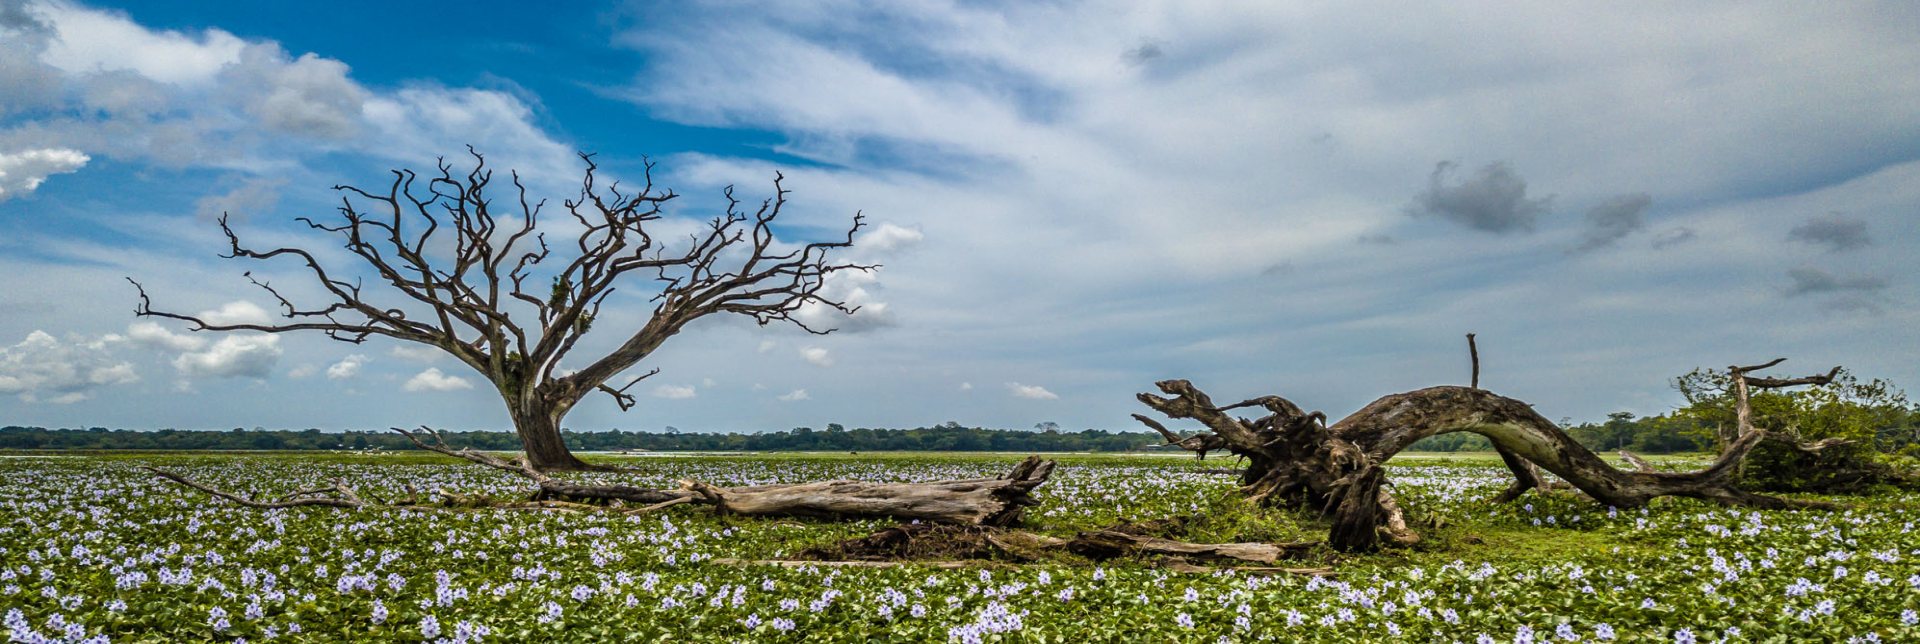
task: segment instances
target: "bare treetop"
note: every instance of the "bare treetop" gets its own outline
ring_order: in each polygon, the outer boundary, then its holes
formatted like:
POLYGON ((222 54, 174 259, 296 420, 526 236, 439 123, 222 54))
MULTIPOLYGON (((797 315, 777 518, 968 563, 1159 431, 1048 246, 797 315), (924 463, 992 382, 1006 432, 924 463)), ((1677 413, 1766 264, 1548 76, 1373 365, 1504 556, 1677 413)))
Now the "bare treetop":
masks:
POLYGON ((714 312, 751 316, 761 325, 784 321, 816 335, 830 333, 832 328, 813 328, 793 316, 804 306, 817 303, 850 315, 858 309, 820 294, 830 275, 845 270, 870 271, 879 266, 830 261, 831 250, 849 247, 864 218, 857 212, 843 239, 794 245, 779 244, 772 225, 788 201, 783 175, 775 174, 775 194, 749 213, 728 186, 726 210, 680 244, 657 237, 647 224, 664 218, 663 206, 679 195, 655 187, 649 160, 639 190, 598 185, 594 155, 580 154, 586 165, 579 195, 562 203, 581 231, 557 251, 537 228, 545 201, 531 201, 518 173, 510 173, 516 200, 503 211, 485 194, 494 176, 482 155, 469 149, 475 166, 462 176, 442 158, 434 175, 424 178, 410 170, 393 170, 393 182, 381 193, 345 185, 337 222, 297 218, 311 228, 334 235, 398 297, 377 303, 359 279, 348 280, 301 247, 256 250, 245 246, 223 215, 219 223, 231 246, 225 257, 265 260, 287 255, 303 262, 329 298, 322 304, 302 308, 268 282, 246 275, 279 302, 286 322, 275 324, 213 324, 199 317, 154 309, 143 287, 135 314, 186 321, 193 330, 282 332, 315 331, 354 344, 376 335, 439 347, 490 379, 507 399, 536 468, 576 467, 569 454, 557 464, 536 453, 523 414, 552 427, 556 444, 559 418, 588 392, 608 392, 624 411, 636 403, 626 390, 653 371, 616 387, 607 384, 694 320, 714 312), (636 328, 622 324, 623 343, 576 372, 556 377, 556 368, 595 325, 606 299, 629 273, 650 278, 657 288, 652 315, 636 328), (567 263, 552 272, 536 273, 536 266, 567 263), (431 311, 423 318, 408 317, 407 308, 431 311))

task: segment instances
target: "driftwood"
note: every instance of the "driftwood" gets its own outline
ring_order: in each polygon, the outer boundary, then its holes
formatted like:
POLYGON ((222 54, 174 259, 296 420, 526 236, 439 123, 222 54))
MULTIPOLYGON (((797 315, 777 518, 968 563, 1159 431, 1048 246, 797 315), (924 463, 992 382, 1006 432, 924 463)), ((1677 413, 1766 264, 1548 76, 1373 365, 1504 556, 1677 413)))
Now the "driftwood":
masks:
MULTIPOLYGON (((627 514, 646 513, 684 504, 707 504, 719 512, 753 516, 806 516, 836 518, 887 518, 945 524, 1007 526, 1020 522, 1026 508, 1037 504, 1030 494, 1048 479, 1056 463, 1031 456, 1003 477, 912 483, 875 483, 855 481, 833 481, 740 487, 720 487, 683 479, 680 489, 658 489, 616 485, 589 485, 557 480, 520 458, 507 459, 468 448, 457 449, 447 446, 439 432, 424 427, 416 433, 394 427, 420 448, 459 458, 527 478, 540 487, 534 498, 524 503, 491 506, 506 509, 576 513, 601 509, 584 502, 614 502, 647 504, 641 508, 620 510, 627 514)), ((381 504, 368 502, 342 483, 316 490, 303 490, 276 501, 264 502, 242 497, 194 481, 182 475, 149 467, 158 477, 257 509, 316 506, 358 509, 381 504)), ((435 491, 451 505, 476 505, 474 499, 444 490, 435 491)), ((409 501, 392 505, 417 504, 418 489, 409 488, 409 501)))
POLYGON ((722 512, 758 516, 884 517, 952 524, 1006 526, 1019 522, 1026 507, 1037 504, 1029 493, 1045 481, 1056 464, 1033 455, 1002 477, 914 483, 875 483, 855 481, 833 481, 780 485, 720 488, 694 481, 682 481, 682 487, 695 493, 722 512))
POLYGON ((1178 444, 1203 444, 1199 436, 1213 436, 1250 463, 1240 478, 1242 493, 1256 502, 1319 511, 1332 518, 1329 545, 1344 551, 1371 550, 1385 543, 1408 543, 1418 540, 1386 485, 1383 463, 1420 439, 1451 432, 1473 432, 1489 438, 1519 481, 1501 497, 1514 498, 1528 489, 1549 487, 1535 467, 1552 473, 1599 503, 1620 507, 1638 507, 1662 495, 1698 498, 1730 505, 1761 508, 1836 507, 1828 503, 1792 500, 1739 490, 1731 475, 1761 441, 1782 441, 1802 450, 1816 451, 1845 442, 1835 439, 1805 445, 1786 435, 1755 429, 1749 425, 1745 389, 1828 383, 1833 374, 1791 379, 1753 378, 1745 373, 1779 363, 1775 361, 1758 367, 1734 367, 1741 414, 1740 433, 1710 467, 1693 472, 1632 471, 1616 470, 1523 402, 1473 387, 1443 386, 1386 396, 1328 427, 1324 413, 1306 411, 1281 396, 1265 396, 1222 407, 1186 380, 1156 382, 1161 394, 1141 393, 1138 400, 1169 418, 1197 420, 1211 432, 1182 439, 1156 421, 1136 414, 1136 418, 1178 444), (1233 417, 1227 410, 1259 406, 1269 413, 1256 421, 1233 417))

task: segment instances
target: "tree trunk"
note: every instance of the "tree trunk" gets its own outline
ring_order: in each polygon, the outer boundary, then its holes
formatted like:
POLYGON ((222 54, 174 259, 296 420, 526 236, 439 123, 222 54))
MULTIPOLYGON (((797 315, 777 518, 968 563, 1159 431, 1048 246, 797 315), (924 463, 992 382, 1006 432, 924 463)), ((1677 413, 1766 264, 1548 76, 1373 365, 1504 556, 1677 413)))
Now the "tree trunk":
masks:
MULTIPOLYGON (((1308 413, 1284 398, 1267 396, 1220 408, 1185 380, 1157 382, 1158 388, 1172 398, 1140 393, 1140 401, 1169 417, 1199 420, 1226 442, 1226 449, 1251 461, 1242 480, 1242 493, 1264 504, 1310 509, 1334 515, 1329 544, 1341 550, 1370 550, 1384 540, 1403 543, 1419 539, 1406 527, 1400 508, 1384 486, 1383 463, 1422 438, 1466 430, 1489 438, 1521 482, 1508 492, 1514 497, 1529 488, 1546 486, 1533 467, 1550 471, 1599 502, 1618 507, 1638 507, 1659 496, 1694 497, 1734 505, 1773 508, 1818 505, 1758 495, 1737 489, 1728 475, 1761 440, 1792 440, 1763 431, 1753 431, 1731 444, 1712 467, 1696 472, 1676 473, 1616 470, 1523 402, 1469 387, 1436 387, 1383 397, 1330 427, 1316 421, 1319 412, 1308 413), (1260 405, 1271 413, 1256 421, 1230 417, 1224 410, 1260 405)), ((1146 424, 1167 434, 1156 422, 1146 424)))
POLYGON ((591 470, 600 469, 575 457, 566 445, 560 431, 560 422, 569 407, 556 408, 539 404, 525 404, 509 400, 509 410, 529 466, 542 472, 591 470))

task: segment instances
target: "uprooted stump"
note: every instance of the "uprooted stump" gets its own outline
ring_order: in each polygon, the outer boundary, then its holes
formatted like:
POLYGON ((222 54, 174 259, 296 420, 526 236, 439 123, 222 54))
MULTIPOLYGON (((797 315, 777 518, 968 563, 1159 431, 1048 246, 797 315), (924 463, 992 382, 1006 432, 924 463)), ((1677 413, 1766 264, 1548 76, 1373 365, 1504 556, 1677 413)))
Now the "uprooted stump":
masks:
MULTIPOLYGON (((651 512, 683 504, 711 505, 719 512, 752 516, 805 516, 844 519, 886 518, 944 524, 1004 527, 1020 522, 1027 507, 1038 505, 1031 493, 1049 478, 1056 462, 1031 456, 1000 477, 912 483, 877 483, 854 481, 833 481, 738 487, 718 487, 696 481, 681 481, 681 488, 669 490, 618 485, 586 485, 555 479, 518 458, 507 459, 468 448, 452 449, 438 432, 426 427, 419 433, 394 428, 420 448, 459 458, 527 478, 540 487, 533 502, 494 507, 572 512, 595 509, 581 502, 646 504, 640 508, 620 510, 627 514, 651 512)), ((410 491, 409 500, 390 504, 367 499, 342 483, 326 488, 303 490, 273 502, 248 499, 194 481, 182 475, 148 467, 154 474, 184 486, 254 508, 317 506, 355 510, 380 506, 419 506, 418 494, 410 491)), ((474 506, 476 501, 442 491, 449 505, 474 506)))

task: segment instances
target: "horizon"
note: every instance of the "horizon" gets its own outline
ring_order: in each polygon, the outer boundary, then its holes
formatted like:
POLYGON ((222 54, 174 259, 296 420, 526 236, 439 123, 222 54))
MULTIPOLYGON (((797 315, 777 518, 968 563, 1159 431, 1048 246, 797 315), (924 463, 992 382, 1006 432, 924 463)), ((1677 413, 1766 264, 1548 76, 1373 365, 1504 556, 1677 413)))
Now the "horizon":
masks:
MULTIPOLYGON (((1226 400, 1276 394, 1337 419, 1386 394, 1469 380, 1466 334, 1477 333, 1484 388, 1528 402, 1550 419, 1663 414, 1683 404, 1669 381, 1692 370, 1789 358, 1767 374, 1821 372, 1840 364, 1861 378, 1920 383, 1920 224, 1920 44, 1914 4, 1857 2, 1796 6, 1481 3, 1371 11, 1250 4, 788 4, 745 15, 718 4, 595 3, 544 9, 512 4, 446 15, 423 5, 0 1, 0 270, 15 277, 0 294, 0 425, 52 427, 288 426, 338 432, 393 425, 505 431, 512 425, 486 379, 436 351, 398 342, 338 343, 315 334, 187 333, 183 324, 133 316, 138 279, 159 307, 231 322, 270 320, 278 303, 243 277, 246 270, 306 303, 317 292, 297 262, 222 260, 221 212, 253 246, 304 246, 337 267, 353 267, 337 244, 293 219, 332 216, 338 185, 383 188, 391 168, 430 169, 438 156, 464 168, 469 143, 552 204, 578 191, 582 152, 595 152, 605 178, 639 182, 651 158, 655 183, 681 194, 659 226, 666 238, 688 232, 721 209, 726 185, 752 205, 783 172, 792 208, 776 231, 784 244, 833 238, 861 211, 868 223, 842 257, 883 267, 828 286, 860 312, 802 311, 831 336, 717 315, 698 321, 628 373, 661 372, 636 386, 633 411, 592 394, 563 423, 573 431, 768 433, 832 418, 849 427, 909 427, 927 418, 1015 430, 1040 423, 1138 433, 1136 395, 1164 379, 1186 379, 1226 400)), ((604 352, 647 316, 649 283, 633 279, 617 292, 578 356, 604 352)))

